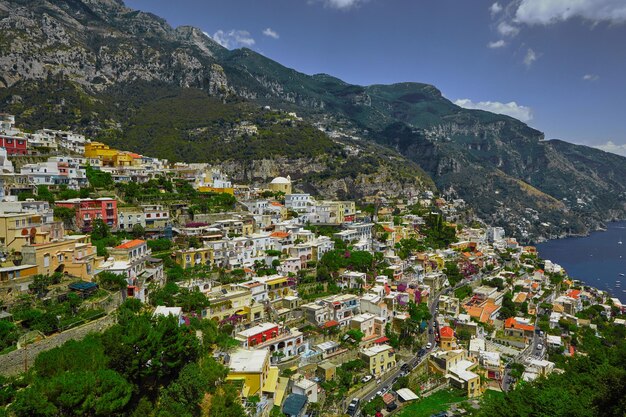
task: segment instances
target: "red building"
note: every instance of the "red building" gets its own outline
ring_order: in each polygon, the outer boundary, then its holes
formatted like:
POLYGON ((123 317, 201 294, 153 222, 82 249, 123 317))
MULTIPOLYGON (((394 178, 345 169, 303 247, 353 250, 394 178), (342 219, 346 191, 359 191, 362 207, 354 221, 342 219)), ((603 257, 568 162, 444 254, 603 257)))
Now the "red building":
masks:
POLYGON ((236 339, 246 348, 250 348, 264 343, 269 340, 276 338, 279 334, 278 325, 273 323, 264 323, 238 333, 237 332, 236 339))
POLYGON ((110 198, 86 199, 77 198, 63 201, 59 201, 55 203, 57 207, 63 207, 75 209, 76 214, 76 226, 84 232, 88 232, 92 230, 93 224, 96 219, 102 219, 104 223, 113 229, 117 229, 118 225, 118 219, 117 200, 110 198))
POLYGON ((8 156, 15 155, 26 155, 28 151, 27 150, 27 139, 23 137, 10 136, 4 135, 0 135, 0 147, 5 148, 8 156))

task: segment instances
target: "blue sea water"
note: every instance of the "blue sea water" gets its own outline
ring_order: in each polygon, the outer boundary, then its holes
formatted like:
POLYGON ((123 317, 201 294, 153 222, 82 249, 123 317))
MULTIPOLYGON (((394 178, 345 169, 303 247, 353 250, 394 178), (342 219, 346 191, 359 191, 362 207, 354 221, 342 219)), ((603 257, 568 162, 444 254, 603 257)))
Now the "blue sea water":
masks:
POLYGON ((593 232, 588 236, 551 240, 537 245, 539 256, 544 259, 548 259, 562 266, 567 272, 569 276, 597 288, 610 292, 612 296, 619 298, 622 302, 626 301, 626 276, 619 276, 626 273, 626 221, 608 223, 606 231, 593 232), (618 244, 620 240, 624 244, 618 244))

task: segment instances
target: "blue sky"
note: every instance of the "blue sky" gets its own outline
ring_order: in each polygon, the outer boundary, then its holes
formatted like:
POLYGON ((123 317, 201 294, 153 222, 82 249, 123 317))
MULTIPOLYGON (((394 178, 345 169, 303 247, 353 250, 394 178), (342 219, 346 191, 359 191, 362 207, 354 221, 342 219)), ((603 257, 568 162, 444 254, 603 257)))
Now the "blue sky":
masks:
POLYGON ((448 98, 466 107, 480 108, 512 115, 545 132, 547 139, 557 138, 598 147, 626 155, 626 0, 470 0, 125 0, 129 7, 151 12, 164 18, 173 26, 188 25, 196 26, 230 49, 247 46, 287 66, 308 74, 327 73, 360 85, 413 81, 434 84, 448 98))

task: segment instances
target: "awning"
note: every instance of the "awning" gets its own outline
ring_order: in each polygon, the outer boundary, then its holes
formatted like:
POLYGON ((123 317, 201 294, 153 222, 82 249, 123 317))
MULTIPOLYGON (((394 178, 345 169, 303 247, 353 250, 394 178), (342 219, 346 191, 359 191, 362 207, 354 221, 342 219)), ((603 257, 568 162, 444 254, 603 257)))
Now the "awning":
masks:
POLYGON ((270 367, 268 374, 263 386, 262 391, 269 393, 275 393, 277 388, 277 383, 279 375, 279 369, 276 367, 270 367))
POLYGON ((418 397, 414 392, 407 388, 403 388, 397 391, 397 393, 399 398, 404 401, 409 401, 418 399, 418 397))
POLYGON ((386 337, 384 336, 379 338, 374 341, 375 344, 380 344, 388 342, 390 340, 386 337))

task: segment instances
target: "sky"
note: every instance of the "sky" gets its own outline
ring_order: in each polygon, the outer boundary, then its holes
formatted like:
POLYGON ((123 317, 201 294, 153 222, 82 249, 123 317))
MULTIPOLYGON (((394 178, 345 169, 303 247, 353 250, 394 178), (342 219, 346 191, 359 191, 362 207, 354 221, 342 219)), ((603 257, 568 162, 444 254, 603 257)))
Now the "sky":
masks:
POLYGON ((592 146, 626 156, 626 0, 381 0, 126 0, 127 6, 156 14, 173 26, 193 25, 229 49, 248 47, 286 66, 307 74, 327 73, 354 84, 365 85, 412 81, 433 84, 449 99, 463 107, 484 109, 513 116, 544 132, 547 140, 555 138, 592 146))

